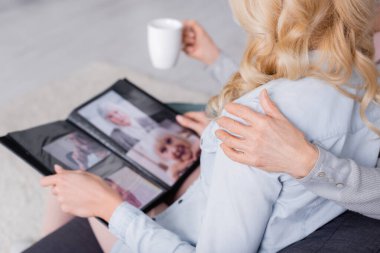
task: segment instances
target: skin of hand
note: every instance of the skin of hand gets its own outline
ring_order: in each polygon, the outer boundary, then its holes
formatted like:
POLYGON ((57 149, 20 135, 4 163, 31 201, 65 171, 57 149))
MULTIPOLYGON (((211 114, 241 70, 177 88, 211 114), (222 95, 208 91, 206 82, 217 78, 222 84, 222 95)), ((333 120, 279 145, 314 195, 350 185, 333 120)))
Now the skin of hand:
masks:
POLYGON ((287 119, 270 99, 266 90, 263 90, 260 95, 260 104, 265 114, 258 113, 245 106, 234 103, 227 104, 225 109, 231 114, 243 119, 247 124, 243 124, 227 117, 222 117, 217 120, 218 125, 223 129, 216 130, 216 135, 222 142, 221 147, 225 154, 232 160, 270 172, 275 172, 286 173, 295 178, 301 178, 308 175, 315 165, 319 155, 318 149, 306 140, 304 134, 289 122, 287 119), (234 133, 234 136, 228 133, 234 133))
POLYGON ((187 20, 183 22, 184 26, 183 35, 183 51, 190 57, 200 61, 205 64, 210 65, 214 63, 218 58, 220 54, 220 51, 210 36, 203 27, 199 25, 196 21, 192 20, 187 20))
POLYGON ((60 204, 62 211, 80 217, 99 217, 107 221, 109 221, 114 211, 123 201, 119 194, 113 189, 101 178, 93 174, 83 171, 74 171, 66 170, 61 167, 56 165, 55 168, 56 174, 51 176, 47 176, 41 179, 41 185, 44 187, 51 187, 52 192, 56 197, 60 204))
POLYGON ((194 131, 200 136, 204 130, 210 122, 210 119, 207 117, 205 112, 189 112, 182 115, 178 115, 176 118, 177 122, 182 126, 186 128, 188 128, 194 131))

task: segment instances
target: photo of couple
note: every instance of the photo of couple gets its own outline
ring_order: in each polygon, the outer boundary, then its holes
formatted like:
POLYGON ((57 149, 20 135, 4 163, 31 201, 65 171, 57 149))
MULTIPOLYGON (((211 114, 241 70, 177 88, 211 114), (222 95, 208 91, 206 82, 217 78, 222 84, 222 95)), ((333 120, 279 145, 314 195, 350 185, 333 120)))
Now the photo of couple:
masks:
POLYGON ((110 155, 110 152, 104 148, 99 144, 92 140, 84 134, 79 132, 74 132, 60 138, 53 142, 43 147, 43 150, 64 164, 68 168, 75 170, 79 169, 83 170, 87 170, 106 158, 110 155))

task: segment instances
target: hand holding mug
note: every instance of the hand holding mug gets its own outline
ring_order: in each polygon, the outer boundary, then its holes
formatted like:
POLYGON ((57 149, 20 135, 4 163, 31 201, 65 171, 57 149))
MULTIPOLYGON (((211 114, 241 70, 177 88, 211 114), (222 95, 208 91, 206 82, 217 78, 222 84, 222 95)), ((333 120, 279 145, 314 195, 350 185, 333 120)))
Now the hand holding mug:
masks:
POLYGON ((184 21, 183 38, 183 51, 190 57, 200 61, 205 64, 210 65, 214 63, 218 58, 220 54, 220 51, 210 36, 201 25, 199 25, 196 21, 192 20, 184 21))

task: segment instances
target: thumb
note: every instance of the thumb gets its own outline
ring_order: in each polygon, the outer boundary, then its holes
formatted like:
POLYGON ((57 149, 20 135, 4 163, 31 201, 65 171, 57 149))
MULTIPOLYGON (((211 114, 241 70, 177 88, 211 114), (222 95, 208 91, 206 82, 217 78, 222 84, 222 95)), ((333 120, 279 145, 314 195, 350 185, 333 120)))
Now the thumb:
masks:
POLYGON ((61 174, 64 173, 65 170, 60 166, 58 165, 54 165, 54 169, 57 174, 61 174))
POLYGON ((263 89, 260 94, 259 99, 260 97, 260 104, 265 114, 274 118, 284 118, 284 116, 280 111, 273 101, 270 98, 266 89, 263 89))
POLYGON ((186 128, 188 128, 194 131, 200 135, 202 131, 202 125, 198 122, 197 122, 190 118, 184 116, 178 115, 176 117, 178 123, 182 126, 186 128))

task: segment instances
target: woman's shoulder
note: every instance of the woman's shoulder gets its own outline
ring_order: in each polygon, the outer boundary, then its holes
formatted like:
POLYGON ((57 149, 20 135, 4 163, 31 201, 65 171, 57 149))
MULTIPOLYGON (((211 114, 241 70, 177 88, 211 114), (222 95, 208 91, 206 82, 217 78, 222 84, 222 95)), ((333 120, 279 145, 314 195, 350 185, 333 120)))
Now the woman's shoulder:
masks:
POLYGON ((359 117, 359 115, 354 115, 356 110, 356 102, 352 99, 344 95, 331 85, 322 80, 311 78, 303 78, 298 80, 278 79, 270 82, 246 94, 234 102, 236 102, 250 107, 256 111, 263 112, 259 103, 259 95, 262 89, 267 89, 268 93, 271 98, 281 111, 295 126, 303 131, 310 140, 315 139, 321 139, 330 137, 344 133, 349 131, 351 120, 355 117, 359 117))
POLYGON ((341 95, 333 86, 322 80, 308 77, 296 80, 291 80, 282 78, 271 81, 249 92, 236 100, 236 102, 244 104, 249 104, 250 101, 258 100, 260 92, 265 88, 271 96, 272 100, 280 102, 285 102, 290 105, 295 104, 312 102, 325 99, 327 97, 336 97, 337 95, 341 95))

